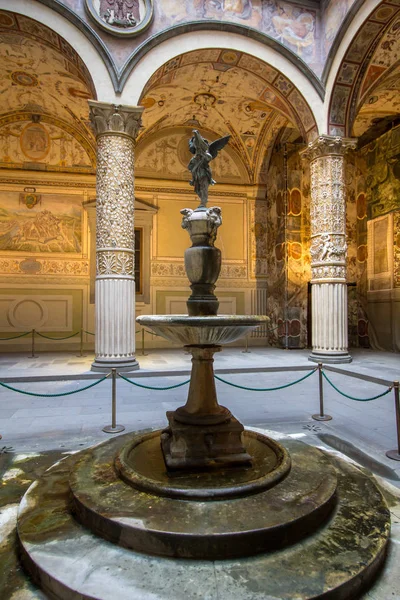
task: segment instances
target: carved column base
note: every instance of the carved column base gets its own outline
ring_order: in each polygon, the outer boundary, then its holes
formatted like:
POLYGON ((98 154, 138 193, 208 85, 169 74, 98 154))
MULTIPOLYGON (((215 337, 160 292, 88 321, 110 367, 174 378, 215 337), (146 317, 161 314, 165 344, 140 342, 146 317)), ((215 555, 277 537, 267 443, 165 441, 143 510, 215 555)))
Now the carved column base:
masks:
POLYGON ((308 359, 315 362, 336 363, 350 363, 352 359, 348 352, 348 333, 347 310, 347 286, 345 282, 312 283, 312 304, 313 308, 312 327, 312 353, 308 359))
POLYGON ((91 367, 92 371, 108 372, 112 367, 120 371, 132 371, 140 368, 132 350, 135 346, 135 283, 133 278, 123 277, 97 278, 96 285, 96 319, 95 360, 91 367))

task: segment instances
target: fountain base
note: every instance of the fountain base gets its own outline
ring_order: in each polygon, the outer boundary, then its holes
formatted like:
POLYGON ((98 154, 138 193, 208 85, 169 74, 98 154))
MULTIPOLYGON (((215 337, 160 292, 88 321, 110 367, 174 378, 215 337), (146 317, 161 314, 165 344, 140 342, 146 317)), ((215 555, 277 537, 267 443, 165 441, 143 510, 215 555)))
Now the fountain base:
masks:
POLYGON ((165 471, 158 432, 124 435, 59 461, 31 486, 21 502, 18 519, 18 534, 22 559, 32 578, 49 597, 61 600, 98 600, 144 598, 163 600, 197 598, 247 600, 252 597, 281 600, 354 600, 371 582, 383 562, 390 531, 389 511, 372 477, 351 465, 293 439, 284 439, 285 452, 291 457, 291 470, 268 488, 244 488, 259 482, 264 487, 266 476, 275 472, 270 459, 270 450, 282 445, 259 433, 244 431, 245 443, 255 458, 251 468, 227 469, 198 473, 179 472, 171 476, 165 471), (147 486, 154 482, 157 490, 128 484, 119 471, 118 460, 125 457, 133 467, 143 465, 136 471, 138 482, 147 486), (226 498, 211 495, 223 487, 226 498), (200 493, 198 499, 184 495, 196 493, 200 493), (228 495, 236 487, 233 498, 228 495))
POLYGON ((168 411, 166 415, 170 426, 161 434, 161 443, 165 462, 168 469, 197 469, 218 467, 222 465, 227 466, 250 465, 252 457, 246 451, 242 442, 243 425, 233 416, 223 423, 199 426, 183 423, 178 420, 174 412, 168 411))

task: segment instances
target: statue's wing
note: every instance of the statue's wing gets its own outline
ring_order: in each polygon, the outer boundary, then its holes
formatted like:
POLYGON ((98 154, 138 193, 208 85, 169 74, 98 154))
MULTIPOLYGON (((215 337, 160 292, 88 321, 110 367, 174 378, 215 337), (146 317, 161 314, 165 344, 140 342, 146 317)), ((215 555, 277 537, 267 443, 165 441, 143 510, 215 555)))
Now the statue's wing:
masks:
POLYGON ((211 155, 213 159, 217 156, 218 152, 229 142, 231 135, 227 135, 223 137, 216 140, 209 145, 209 147, 208 151, 211 155))

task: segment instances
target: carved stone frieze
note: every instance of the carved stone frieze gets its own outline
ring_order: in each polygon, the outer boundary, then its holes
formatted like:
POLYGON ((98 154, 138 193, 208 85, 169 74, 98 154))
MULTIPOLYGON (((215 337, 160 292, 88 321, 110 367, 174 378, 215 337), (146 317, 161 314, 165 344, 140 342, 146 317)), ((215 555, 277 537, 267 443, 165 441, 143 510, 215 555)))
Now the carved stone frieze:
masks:
POLYGON ((89 100, 90 114, 90 119, 96 136, 100 136, 104 134, 125 134, 135 139, 141 126, 141 118, 144 108, 139 106, 135 107, 129 106, 111 104, 89 100))
POLYGON ((307 147, 301 152, 302 158, 311 161, 323 156, 343 156, 350 151, 356 149, 357 143, 356 139, 340 137, 341 136, 332 136, 325 135, 317 137, 314 141, 309 143, 307 147))
POLYGON ((134 276, 134 256, 133 252, 123 251, 98 251, 96 256, 97 266, 97 275, 125 275, 134 276))
POLYGON ((317 266, 312 266, 312 280, 329 279, 346 279, 346 265, 319 265, 317 266))

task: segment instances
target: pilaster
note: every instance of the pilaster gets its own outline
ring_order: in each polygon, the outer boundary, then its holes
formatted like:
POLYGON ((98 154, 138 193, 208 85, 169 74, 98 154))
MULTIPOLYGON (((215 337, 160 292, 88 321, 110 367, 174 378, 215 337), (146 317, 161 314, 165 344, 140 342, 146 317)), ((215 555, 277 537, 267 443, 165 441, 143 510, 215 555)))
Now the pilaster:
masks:
POLYGON ((345 154, 356 147, 356 140, 331 136, 320 136, 302 152, 302 157, 310 161, 311 183, 311 204, 310 208, 311 224, 311 245, 310 249, 312 277, 312 352, 309 359, 318 362, 344 363, 352 360, 348 352, 347 295, 346 272, 347 253, 346 232, 345 171, 345 154))
POLYGON ((97 143, 96 200, 96 317, 95 359, 91 370, 108 371, 114 367, 120 370, 130 371, 139 368, 135 356, 135 291, 134 268, 134 154, 135 139, 141 124, 142 107, 119 106, 100 102, 89 101, 91 121, 95 130, 97 143))

